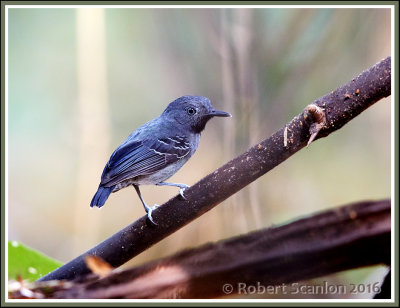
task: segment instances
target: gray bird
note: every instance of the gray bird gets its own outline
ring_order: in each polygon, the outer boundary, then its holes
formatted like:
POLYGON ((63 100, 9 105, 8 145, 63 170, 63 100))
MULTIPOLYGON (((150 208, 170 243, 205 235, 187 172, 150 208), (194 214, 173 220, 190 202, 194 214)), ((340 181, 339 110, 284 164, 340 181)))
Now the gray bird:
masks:
POLYGON ((187 162, 197 149, 200 139, 200 135, 208 121, 214 117, 231 117, 229 113, 214 109, 208 98, 200 96, 182 96, 169 104, 160 116, 146 123, 133 132, 112 154, 103 171, 98 189, 91 202, 90 206, 102 207, 111 193, 131 185, 134 187, 148 215, 149 220, 154 224, 151 212, 159 206, 150 207, 146 204, 139 189, 139 185, 165 185, 179 187, 180 195, 184 198, 184 190, 190 186, 184 184, 163 182, 173 175, 187 162))

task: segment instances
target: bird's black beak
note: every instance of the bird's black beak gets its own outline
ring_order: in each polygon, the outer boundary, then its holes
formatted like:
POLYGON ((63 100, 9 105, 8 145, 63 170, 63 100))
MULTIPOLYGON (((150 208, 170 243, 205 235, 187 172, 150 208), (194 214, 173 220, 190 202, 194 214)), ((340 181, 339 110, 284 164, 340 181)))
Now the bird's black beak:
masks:
POLYGON ((210 114, 208 114, 214 117, 232 117, 232 115, 228 113, 223 111, 217 110, 213 109, 215 110, 212 110, 210 114))

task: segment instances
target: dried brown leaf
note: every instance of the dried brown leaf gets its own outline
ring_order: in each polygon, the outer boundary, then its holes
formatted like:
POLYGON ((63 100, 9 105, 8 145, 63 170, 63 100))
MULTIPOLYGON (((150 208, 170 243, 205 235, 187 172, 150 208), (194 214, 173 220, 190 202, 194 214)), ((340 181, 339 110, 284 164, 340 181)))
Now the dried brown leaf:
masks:
POLYGON ((107 276, 114 268, 108 263, 101 258, 96 256, 90 255, 89 255, 85 257, 85 262, 88 268, 95 274, 101 277, 107 276))

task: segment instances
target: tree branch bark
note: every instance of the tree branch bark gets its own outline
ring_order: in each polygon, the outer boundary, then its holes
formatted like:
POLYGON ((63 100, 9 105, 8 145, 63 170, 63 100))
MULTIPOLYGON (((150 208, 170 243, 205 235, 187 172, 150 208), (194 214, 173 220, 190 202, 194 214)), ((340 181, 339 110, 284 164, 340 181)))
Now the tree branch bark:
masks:
MULTIPOLYGON (((289 284, 296 281, 319 277, 339 271, 365 266, 379 264, 390 265, 391 253, 391 203, 389 199, 378 201, 365 201, 331 209, 285 225, 265 229, 180 252, 172 256, 136 267, 121 271, 117 269, 100 280, 93 274, 67 284, 56 284, 54 288, 54 282, 36 282, 33 294, 43 294, 48 298, 211 298, 228 295, 238 295, 238 284, 270 286, 286 284, 289 289, 289 284)), ((12 297, 19 296, 17 291, 12 297)))
POLYGON ((185 201, 179 195, 171 199, 154 211, 153 216, 158 225, 154 226, 148 223, 144 216, 80 256, 40 279, 42 281, 56 279, 71 279, 89 272, 84 261, 85 256, 90 255, 98 256, 114 267, 118 267, 140 253, 208 211, 270 170, 307 145, 310 138, 317 139, 326 136, 340 128, 374 103, 391 94, 391 58, 388 57, 362 73, 343 86, 316 100, 313 104, 306 107, 304 111, 271 136, 210 174, 185 191, 185 201))

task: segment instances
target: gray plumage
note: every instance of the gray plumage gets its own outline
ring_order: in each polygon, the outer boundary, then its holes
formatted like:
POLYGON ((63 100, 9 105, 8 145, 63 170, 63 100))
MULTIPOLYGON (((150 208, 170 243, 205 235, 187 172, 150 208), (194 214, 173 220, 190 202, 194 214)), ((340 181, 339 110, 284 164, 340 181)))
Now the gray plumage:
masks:
POLYGON ((183 192, 188 186, 184 184, 170 183, 163 182, 174 174, 187 162, 197 149, 200 139, 200 134, 209 120, 215 116, 227 117, 231 114, 213 109, 208 98, 200 96, 183 96, 170 103, 160 116, 146 123, 133 132, 114 152, 111 156, 103 171, 99 187, 89 206, 103 207, 110 194, 133 184, 148 215, 149 220, 154 223, 150 213, 158 206, 149 207, 144 201, 139 190, 139 185, 166 185, 180 187, 180 194, 184 197, 183 192))

